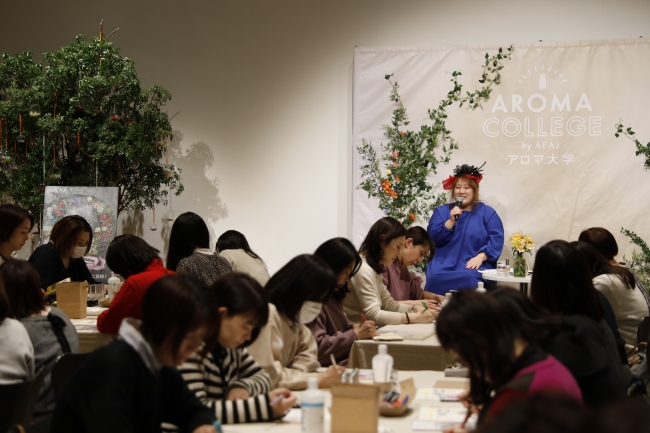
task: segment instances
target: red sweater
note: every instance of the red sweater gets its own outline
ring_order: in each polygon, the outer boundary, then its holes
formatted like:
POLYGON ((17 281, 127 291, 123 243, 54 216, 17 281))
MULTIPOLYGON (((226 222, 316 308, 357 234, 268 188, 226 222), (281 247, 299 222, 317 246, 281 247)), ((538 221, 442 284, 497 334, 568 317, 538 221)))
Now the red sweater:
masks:
POLYGON ((163 266, 162 260, 157 258, 151 261, 143 272, 128 277, 119 291, 111 303, 110 308, 100 314, 97 318, 97 328, 101 333, 112 334, 117 334, 123 318, 129 317, 141 319, 141 302, 144 295, 148 288, 157 280, 167 275, 172 275, 176 273, 167 269, 163 266))

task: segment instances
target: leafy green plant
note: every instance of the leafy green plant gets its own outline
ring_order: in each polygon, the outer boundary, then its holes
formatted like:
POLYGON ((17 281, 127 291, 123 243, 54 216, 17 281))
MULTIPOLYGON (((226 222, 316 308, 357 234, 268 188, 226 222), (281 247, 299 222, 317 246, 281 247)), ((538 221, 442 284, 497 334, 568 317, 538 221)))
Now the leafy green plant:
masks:
POLYGON ((75 42, 52 53, 45 53, 43 63, 34 62, 30 52, 15 55, 3 54, 0 66, 0 110, 3 150, 0 154, 0 190, 4 200, 10 199, 38 215, 42 213, 44 185, 96 186, 113 186, 119 188, 118 213, 150 208, 159 203, 167 204, 168 190, 176 189, 176 196, 183 191, 179 169, 168 163, 166 156, 166 139, 172 133, 169 118, 162 109, 171 96, 168 91, 157 85, 142 89, 133 61, 120 55, 120 49, 110 42, 101 34, 89 41, 83 36, 77 36, 75 42))
POLYGON ((391 124, 383 125, 384 135, 388 141, 381 144, 380 156, 366 139, 362 139, 362 145, 357 148, 365 163, 361 167, 362 180, 359 187, 368 193, 368 197, 379 198, 379 207, 386 215, 400 220, 408 228, 415 220, 426 221, 435 207, 445 202, 447 198, 445 193, 437 193, 437 188, 428 181, 429 174, 436 173, 439 165, 449 163, 452 151, 459 148, 446 125, 447 113, 446 108, 455 103, 473 110, 482 107, 482 102, 489 99, 494 85, 500 84, 503 60, 509 59, 514 51, 512 45, 505 50, 501 47, 495 55, 486 54, 482 77, 478 82, 485 85, 476 91, 463 93, 463 84, 459 83, 460 71, 453 71, 451 80, 453 87, 439 103, 437 108, 428 110, 429 122, 421 126, 419 132, 407 128, 410 122, 399 92, 399 85, 397 81, 393 82, 392 74, 384 76, 391 86, 390 99, 396 106, 392 113, 391 124))
MULTIPOLYGON (((650 249, 645 241, 639 237, 636 233, 621 227, 621 233, 629 237, 631 242, 641 248, 641 254, 633 250, 631 259, 624 258, 630 267, 639 277, 647 289, 650 288, 650 249)), ((615 125, 616 129, 615 137, 617 138, 623 135, 634 142, 637 149, 635 154, 637 156, 641 155, 645 156, 644 168, 650 168, 650 142, 644 146, 635 136, 635 133, 630 126, 626 128, 621 122, 615 125)))

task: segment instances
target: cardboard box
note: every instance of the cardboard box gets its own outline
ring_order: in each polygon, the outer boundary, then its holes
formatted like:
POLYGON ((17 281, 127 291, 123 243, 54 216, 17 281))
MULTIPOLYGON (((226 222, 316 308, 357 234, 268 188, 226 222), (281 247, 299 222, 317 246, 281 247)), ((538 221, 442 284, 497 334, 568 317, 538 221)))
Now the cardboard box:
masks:
POLYGON ((400 382, 400 393, 399 400, 402 401, 405 397, 409 397, 408 398, 405 404, 401 406, 388 408, 389 407, 380 406, 380 414, 383 416, 395 417, 404 415, 408 409, 408 408, 411 403, 415 398, 417 389, 415 388, 413 377, 404 381, 400 382))
POLYGON ((380 390, 378 386, 374 385, 346 384, 338 384, 331 388, 332 399, 331 422, 331 431, 338 433, 377 433, 378 426, 380 390))
POLYGON ((87 304, 88 282, 65 282, 56 284, 57 307, 67 314, 70 319, 82 319, 87 317, 87 304))

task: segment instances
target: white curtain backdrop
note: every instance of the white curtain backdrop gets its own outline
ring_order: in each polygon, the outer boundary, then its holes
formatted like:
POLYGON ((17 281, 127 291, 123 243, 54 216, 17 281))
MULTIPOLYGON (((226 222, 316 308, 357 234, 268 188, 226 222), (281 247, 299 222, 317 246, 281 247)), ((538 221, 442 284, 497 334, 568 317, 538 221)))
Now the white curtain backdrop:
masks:
MULTIPOLYGON (((620 120, 633 128, 642 142, 650 141, 650 88, 648 72, 650 68, 650 43, 645 39, 541 43, 524 46, 516 45, 512 60, 505 60, 501 84, 494 87, 491 99, 483 103, 483 110, 449 109, 448 126, 460 147, 453 155, 450 165, 442 165, 430 181, 436 184, 451 174, 454 167, 464 163, 480 166, 485 160, 484 177, 480 187, 481 199, 496 210, 504 222, 506 239, 517 230, 530 233, 539 246, 553 239, 576 240, 583 228, 603 226, 615 235, 619 244, 619 258, 630 255, 633 248, 626 237, 619 233, 621 227, 629 228, 650 242, 650 226, 646 223, 650 208, 650 173, 643 169, 643 158, 635 156, 635 145, 625 138, 614 138, 615 124, 620 120)), ((389 122, 394 105, 389 99, 390 85, 383 76, 393 73, 398 83, 411 124, 408 129, 416 130, 427 120, 427 108, 434 108, 451 88, 451 72, 461 70, 463 90, 477 90, 486 52, 492 55, 499 48, 495 46, 441 47, 360 47, 355 49, 353 96, 353 157, 352 232, 354 244, 359 245, 371 224, 383 216, 375 200, 368 199, 366 192, 358 188, 362 161, 356 149, 364 138, 371 141, 377 152, 384 138, 381 126, 389 122)), ((504 256, 511 256, 509 247, 504 245, 504 256)), ((428 220, 418 222, 426 227, 428 220)))

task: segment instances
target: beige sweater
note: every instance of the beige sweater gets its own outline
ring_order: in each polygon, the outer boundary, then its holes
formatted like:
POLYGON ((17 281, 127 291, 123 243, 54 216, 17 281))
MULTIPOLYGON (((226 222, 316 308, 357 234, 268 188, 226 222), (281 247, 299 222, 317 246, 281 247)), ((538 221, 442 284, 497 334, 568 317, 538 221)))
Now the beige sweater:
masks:
POLYGON ((240 272, 248 274, 256 280, 264 287, 270 278, 270 276, 266 266, 261 259, 252 257, 242 249, 230 250, 220 251, 219 255, 227 260, 230 264, 234 272, 240 272))
POLYGON ((256 341, 248 349, 249 354, 270 374, 273 388, 284 387, 293 390, 307 389, 307 378, 316 376, 315 370, 321 366, 318 360, 318 348, 317 343, 312 333, 305 325, 295 324, 279 313, 274 304, 269 304, 269 320, 267 324, 261 331, 256 341))
POLYGON ((359 271, 350 279, 348 284, 350 292, 343 301, 344 311, 351 322, 356 323, 362 323, 361 314, 363 314, 367 320, 373 320, 378 325, 401 324, 402 313, 409 311, 412 307, 406 304, 402 304, 394 300, 387 289, 382 280, 382 274, 378 274, 369 266, 364 257, 359 271))
POLYGON ((649 314, 648 306, 643 295, 638 287, 631 289, 627 288, 623 282, 618 276, 610 274, 602 274, 593 279, 594 287, 602 293, 608 300, 614 312, 621 337, 625 340, 627 346, 636 346, 638 327, 640 322, 643 317, 649 314))

